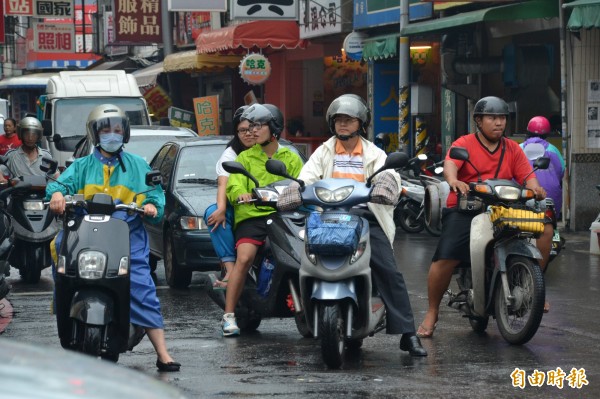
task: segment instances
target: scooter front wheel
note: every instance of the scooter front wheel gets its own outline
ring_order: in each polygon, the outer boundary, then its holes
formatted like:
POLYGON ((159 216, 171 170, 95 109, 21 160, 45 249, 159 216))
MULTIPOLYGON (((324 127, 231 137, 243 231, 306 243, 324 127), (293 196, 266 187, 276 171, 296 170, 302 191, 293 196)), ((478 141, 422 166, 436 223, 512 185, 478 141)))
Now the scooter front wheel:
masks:
POLYGON ((545 298, 545 287, 543 274, 538 264, 532 259, 520 256, 512 256, 508 259, 506 274, 511 297, 510 304, 506 302, 506 296, 501 281, 497 282, 495 290, 495 313, 497 324, 501 334, 508 343, 519 345, 528 342, 535 334, 541 322, 545 298))
POLYGON ((102 338, 102 334, 101 327, 98 326, 86 325, 83 335, 82 350, 83 353, 96 357, 100 355, 101 351, 102 338))
POLYGON ((408 209, 408 205, 398 205, 394 211, 394 220, 397 226, 400 226, 404 230, 409 233, 418 233, 422 231, 425 226, 424 219, 416 215, 408 209))
POLYGON ((320 305, 319 331, 319 335, 321 339, 321 346, 322 356, 325 363, 329 368, 338 368, 342 366, 345 350, 344 327, 345 323, 341 315, 340 303, 324 303, 320 305))

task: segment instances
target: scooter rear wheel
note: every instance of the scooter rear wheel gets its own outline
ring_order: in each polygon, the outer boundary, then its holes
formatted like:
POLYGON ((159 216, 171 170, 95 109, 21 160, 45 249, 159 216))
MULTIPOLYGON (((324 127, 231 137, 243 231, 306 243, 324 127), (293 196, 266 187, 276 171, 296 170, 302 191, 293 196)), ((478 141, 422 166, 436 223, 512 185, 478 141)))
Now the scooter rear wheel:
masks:
POLYGON ((322 356, 325 363, 329 368, 340 368, 343 362, 345 351, 344 327, 345 323, 341 315, 340 303, 324 303, 320 305, 319 331, 319 335, 321 339, 321 346, 322 356))
POLYGON ((404 230, 409 233, 419 233, 424 229, 425 225, 423 218, 417 218, 415 214, 408 209, 403 208, 409 205, 398 205, 394 211, 394 220, 397 226, 399 226, 404 230))
POLYGON ((534 336, 541 322, 545 298, 545 287, 543 274, 538 264, 531 259, 520 256, 511 256, 507 261, 507 269, 506 274, 510 291, 513 298, 512 303, 509 307, 505 300, 505 293, 500 280, 496 285, 495 291, 494 304, 496 320, 500 332, 506 341, 512 344, 519 345, 526 343, 534 336))
POLYGON ((481 333, 486 331, 489 321, 489 317, 470 317, 469 320, 471 326, 474 332, 481 333))

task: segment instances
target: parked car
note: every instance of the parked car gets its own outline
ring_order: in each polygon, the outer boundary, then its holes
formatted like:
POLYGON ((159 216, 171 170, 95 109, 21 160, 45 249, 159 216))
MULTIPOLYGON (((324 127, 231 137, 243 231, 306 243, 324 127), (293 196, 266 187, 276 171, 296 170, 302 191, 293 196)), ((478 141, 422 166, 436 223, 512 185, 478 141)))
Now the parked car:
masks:
MULTIPOLYGON (((184 288, 190 285, 193 271, 220 271, 219 261, 213 248, 208 230, 203 217, 206 208, 216 201, 217 187, 216 164, 232 136, 206 136, 202 137, 172 140, 164 144, 150 163, 152 168, 160 171, 166 199, 165 212, 162 222, 158 224, 145 223, 150 242, 150 266, 155 269, 159 259, 164 259, 165 275, 169 287, 184 288)), ((290 141, 280 140, 281 144, 300 154, 305 162, 305 158, 290 141)))
MULTIPOLYGON (((168 141, 177 137, 198 137, 196 133, 187 128, 180 127, 153 125, 132 125, 130 129, 130 141, 124 145, 125 151, 142 156, 148 163, 163 144, 168 141)), ((67 167, 75 159, 91 154, 93 151, 92 138, 86 135, 76 146, 72 159, 67 161, 67 167)))
POLYGON ((2 338, 0 342, 0 397, 15 399, 56 399, 81 399, 88 398, 101 399, 128 398, 163 399, 185 399, 184 395, 175 387, 141 372, 75 352, 2 338))

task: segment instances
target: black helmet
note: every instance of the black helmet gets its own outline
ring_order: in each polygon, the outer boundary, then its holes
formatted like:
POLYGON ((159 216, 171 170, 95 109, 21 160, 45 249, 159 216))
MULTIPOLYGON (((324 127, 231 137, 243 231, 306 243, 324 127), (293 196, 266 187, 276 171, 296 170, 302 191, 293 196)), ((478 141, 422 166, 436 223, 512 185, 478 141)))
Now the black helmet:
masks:
POLYGON ((111 104, 97 105, 90 113, 86 125, 88 134, 93 140, 93 145, 96 146, 99 144, 99 131, 106 127, 111 127, 117 125, 122 127, 123 133, 123 143, 128 143, 130 136, 130 130, 128 116, 118 107, 111 104))
POLYGON ((233 116, 233 124, 234 130, 241 121, 242 114, 243 114, 245 110, 249 107, 248 105, 244 105, 244 106, 239 107, 235 112, 233 116))
POLYGON ((253 104, 246 109, 242 114, 241 119, 245 119, 257 123, 265 124, 269 125, 270 133, 278 140, 284 127, 284 118, 279 108, 271 104, 253 104))
POLYGON ((345 94, 336 98, 330 105, 326 114, 326 119, 329 127, 332 134, 336 134, 334 118, 336 114, 343 114, 358 118, 361 122, 361 128, 366 131, 371 119, 371 114, 364 99, 358 95, 352 94, 345 94))
POLYGON ((503 100, 497 97, 492 96, 488 96, 481 99, 475 105, 473 113, 473 117, 485 115, 502 115, 509 116, 509 108, 507 103, 503 100))
POLYGON ((23 141, 23 135, 25 131, 31 131, 35 132, 38 136, 38 140, 40 140, 42 136, 43 130, 42 126, 40 122, 37 118, 31 116, 27 116, 20 121, 17 127, 17 135, 20 140, 23 141))

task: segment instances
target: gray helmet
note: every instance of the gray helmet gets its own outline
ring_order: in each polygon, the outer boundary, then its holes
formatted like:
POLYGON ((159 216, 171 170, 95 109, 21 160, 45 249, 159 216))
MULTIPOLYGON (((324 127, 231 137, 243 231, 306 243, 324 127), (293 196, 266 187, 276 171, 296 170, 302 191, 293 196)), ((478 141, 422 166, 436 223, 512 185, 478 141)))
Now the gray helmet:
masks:
POLYGON ((474 108, 473 115, 473 119, 477 116, 488 115, 502 115, 509 116, 509 108, 507 103, 503 100, 497 97, 492 96, 488 96, 481 99, 477 102, 474 108))
POLYGON ((270 133, 278 140, 284 127, 284 118, 279 108, 271 104, 253 104, 246 109, 242 114, 241 119, 245 119, 251 122, 266 124, 269 125, 270 133))
POLYGON ((353 94, 344 94, 333 100, 328 109, 326 115, 326 119, 329 127, 332 134, 336 134, 334 118, 338 114, 343 114, 358 118, 361 122, 361 126, 362 130, 366 130, 371 120, 371 114, 365 100, 360 96, 353 94))
POLYGON ((243 114, 245 110, 249 107, 248 105, 244 105, 244 106, 239 107, 235 112, 233 116, 233 124, 234 130, 237 126, 241 121, 242 114, 243 114))
POLYGON ((38 141, 42 136, 43 130, 42 126, 40 122, 36 117, 29 116, 22 119, 19 123, 17 127, 17 134, 19 139, 23 142, 23 135, 25 131, 32 131, 38 134, 38 141))
POLYGON ((128 117, 120 108, 115 105, 109 104, 105 104, 95 107, 90 113, 86 125, 88 135, 92 136, 93 144, 96 147, 99 143, 99 131, 106 127, 110 127, 118 125, 122 127, 123 133, 123 143, 128 143, 130 136, 130 129, 128 117))

